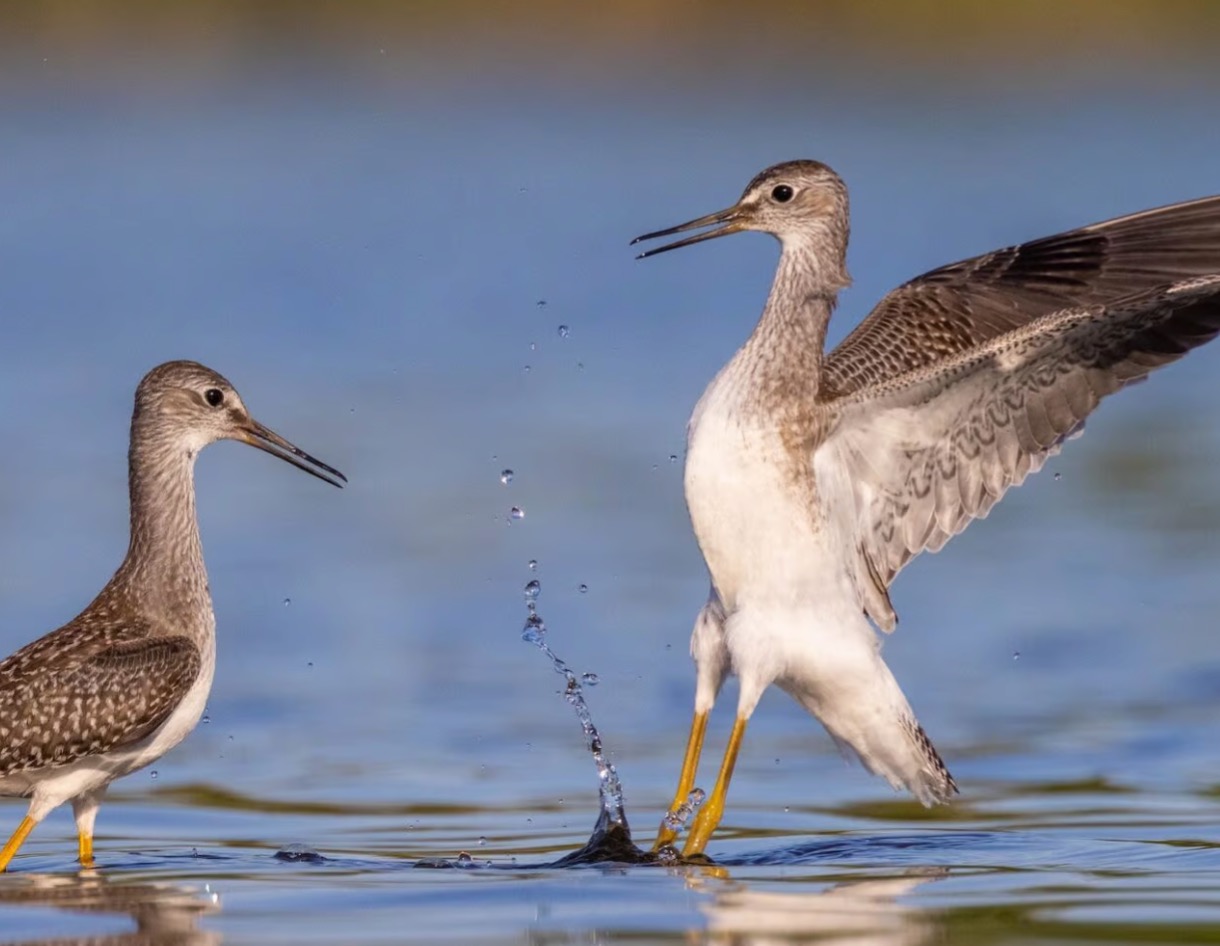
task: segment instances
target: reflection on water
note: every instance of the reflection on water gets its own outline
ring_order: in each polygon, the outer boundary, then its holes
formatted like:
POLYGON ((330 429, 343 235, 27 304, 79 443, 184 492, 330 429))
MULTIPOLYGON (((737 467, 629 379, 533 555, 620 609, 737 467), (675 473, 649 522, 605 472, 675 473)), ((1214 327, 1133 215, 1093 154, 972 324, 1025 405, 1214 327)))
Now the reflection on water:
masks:
POLYGON ((707 942, 721 946, 769 946, 773 944, 817 943, 838 946, 914 946, 939 940, 943 931, 926 910, 898 901, 919 886, 944 875, 946 871, 930 871, 897 877, 839 883, 819 892, 783 892, 777 889, 754 890, 744 886, 717 893, 701 908, 707 919, 707 942))
POLYGON ((212 946, 221 942, 220 934, 200 930, 198 925, 201 917, 219 912, 219 897, 205 890, 201 892, 167 884, 152 884, 109 879, 93 871, 86 871, 74 876, 69 874, 48 875, 30 874, 0 878, 0 905, 49 908, 67 913, 125 915, 135 923, 135 930, 102 935, 94 931, 78 936, 57 936, 3 941, 14 946, 71 946, 202 946, 212 946))

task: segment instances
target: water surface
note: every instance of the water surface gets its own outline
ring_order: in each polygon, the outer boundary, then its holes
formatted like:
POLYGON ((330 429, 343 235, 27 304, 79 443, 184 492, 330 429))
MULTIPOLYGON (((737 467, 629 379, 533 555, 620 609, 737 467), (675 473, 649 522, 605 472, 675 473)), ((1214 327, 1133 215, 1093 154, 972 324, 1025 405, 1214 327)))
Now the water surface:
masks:
MULTIPOLYGON (((99 877, 75 878, 71 815, 59 810, 36 831, 0 888, 0 939, 17 943, 145 931, 158 943, 623 942, 1203 942, 1220 927, 1220 788, 1216 744, 1220 532, 1217 351, 1203 351, 1103 407, 1082 439, 942 553, 909 567, 894 589, 902 621, 886 656, 963 789, 952 808, 926 811, 838 758, 820 729, 782 694, 768 694, 754 718, 710 867, 541 867, 582 846, 598 815, 597 777, 556 673, 521 637, 523 584, 540 580, 550 642, 576 672, 599 675, 585 696, 623 783, 629 822, 645 846, 673 791, 690 709, 689 629, 707 586, 680 496, 683 425, 700 390, 750 330, 777 254, 768 239, 748 235, 635 264, 629 238, 726 205, 764 164, 804 155, 831 162, 853 188, 853 276, 831 334, 838 339, 887 288, 934 265, 1058 229, 1218 190, 1215 73, 1139 62, 1025 86, 1019 70, 975 84, 968 75, 833 72, 817 63, 750 74, 765 52, 685 80, 650 60, 599 82, 563 83, 551 67, 480 76, 385 48, 386 69, 343 72, 304 53, 261 60, 257 43, 209 79, 135 67, 81 81, 52 50, 28 48, 0 95, 7 151, 0 179, 1 430, 7 458, 0 500, 0 649, 8 652, 72 616, 111 573, 125 548, 125 438, 133 387, 144 370, 167 358, 194 357, 227 374, 260 419, 351 476, 342 495, 235 445, 212 448, 199 463, 200 512, 221 641, 207 722, 159 764, 116 785, 98 820, 99 877), (459 868, 417 865, 470 854, 459 868)), ((722 751, 735 694, 727 690, 709 736, 708 761, 722 751)))

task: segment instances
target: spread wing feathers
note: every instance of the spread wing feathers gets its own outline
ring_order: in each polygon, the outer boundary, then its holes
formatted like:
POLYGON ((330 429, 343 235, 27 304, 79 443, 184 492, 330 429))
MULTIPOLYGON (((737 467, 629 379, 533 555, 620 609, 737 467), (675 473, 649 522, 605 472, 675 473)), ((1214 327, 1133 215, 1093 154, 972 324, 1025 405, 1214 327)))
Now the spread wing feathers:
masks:
POLYGON ((892 630, 897 620, 886 591, 897 572, 924 549, 937 550, 975 518, 983 518, 1010 487, 1018 485, 1077 432, 1101 399, 1220 334, 1220 274, 1126 296, 1113 304, 1073 308, 1047 315, 971 351, 866 387, 827 405, 833 425, 827 440, 814 452, 814 468, 829 507, 843 502, 851 519, 852 541, 858 544, 854 576, 868 615, 883 629, 892 630))
POLYGON ((1110 302, 1135 292, 1220 272, 1220 195, 1130 215, 990 253, 933 270, 891 291, 827 358, 822 371, 820 398, 827 400, 966 351, 1055 311, 1110 302))
POLYGON ((67 764, 81 758, 136 743, 156 730, 170 715, 197 677, 201 667, 200 650, 184 636, 150 636, 143 627, 80 628, 69 625, 27 646, 0 663, 0 777, 30 769, 67 764))

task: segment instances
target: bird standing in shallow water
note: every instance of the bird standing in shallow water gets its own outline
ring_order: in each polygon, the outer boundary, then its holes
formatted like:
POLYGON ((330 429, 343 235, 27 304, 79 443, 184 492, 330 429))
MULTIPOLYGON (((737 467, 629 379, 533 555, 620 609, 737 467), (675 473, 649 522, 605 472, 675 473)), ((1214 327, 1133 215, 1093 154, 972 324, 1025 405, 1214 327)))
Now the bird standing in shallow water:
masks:
POLYGON ((92 828, 101 799, 110 782, 153 762, 180 742, 199 721, 211 686, 215 662, 215 623, 196 517, 193 470, 199 450, 220 439, 233 439, 258 447, 332 484, 340 487, 347 479, 251 418, 232 384, 215 372, 191 361, 162 363, 147 374, 136 389, 129 455, 131 534, 126 559, 94 601, 72 621, 0 662, 0 795, 31 797, 28 813, 0 853, 0 871, 6 868, 34 826, 59 804, 71 799, 77 827, 81 865, 92 865, 92 828))
MULTIPOLYGON (((706 389, 689 422, 685 480, 686 501, 713 586, 691 634, 696 681, 694 714, 673 809, 686 804, 694 783, 709 713, 727 675, 740 678, 737 714, 717 781, 691 827, 682 855, 701 854, 718 823, 748 720, 767 686, 777 684, 820 720, 841 749, 926 804, 946 802, 958 789, 882 658, 874 626, 889 633, 897 625, 888 587, 904 565, 924 550, 936 551, 1058 451, 1102 399, 1220 333, 1220 196, 1139 213, 998 251, 931 271, 893 290, 835 350, 824 354, 825 333, 840 290, 850 284, 845 262, 849 222, 847 188, 835 172, 817 161, 792 161, 760 172, 730 209, 637 238, 637 242, 695 229, 702 232, 641 254, 645 256, 748 229, 769 233, 782 243, 778 270, 761 318, 749 339, 706 389)), ((663 822, 655 847, 668 846, 677 836, 672 815, 663 822)))

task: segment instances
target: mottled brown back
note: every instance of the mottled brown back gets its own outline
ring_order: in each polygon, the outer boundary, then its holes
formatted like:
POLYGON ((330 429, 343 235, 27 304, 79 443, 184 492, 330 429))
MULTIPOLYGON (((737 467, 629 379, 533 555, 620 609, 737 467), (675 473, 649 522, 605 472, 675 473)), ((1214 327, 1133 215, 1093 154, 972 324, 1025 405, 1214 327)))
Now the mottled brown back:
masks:
POLYGON ((891 291, 825 360, 820 385, 820 399, 830 400, 958 354, 1045 315, 1065 308, 1109 303, 1123 296, 1197 276, 1220 272, 1220 197, 1210 197, 1127 216, 1000 250, 935 269, 891 291))
POLYGON ((199 674, 201 663, 198 647, 184 636, 154 636, 137 621, 98 624, 79 619, 23 648, 0 663, 0 777, 24 771, 62 765, 134 743, 151 734, 168 717, 199 674))

